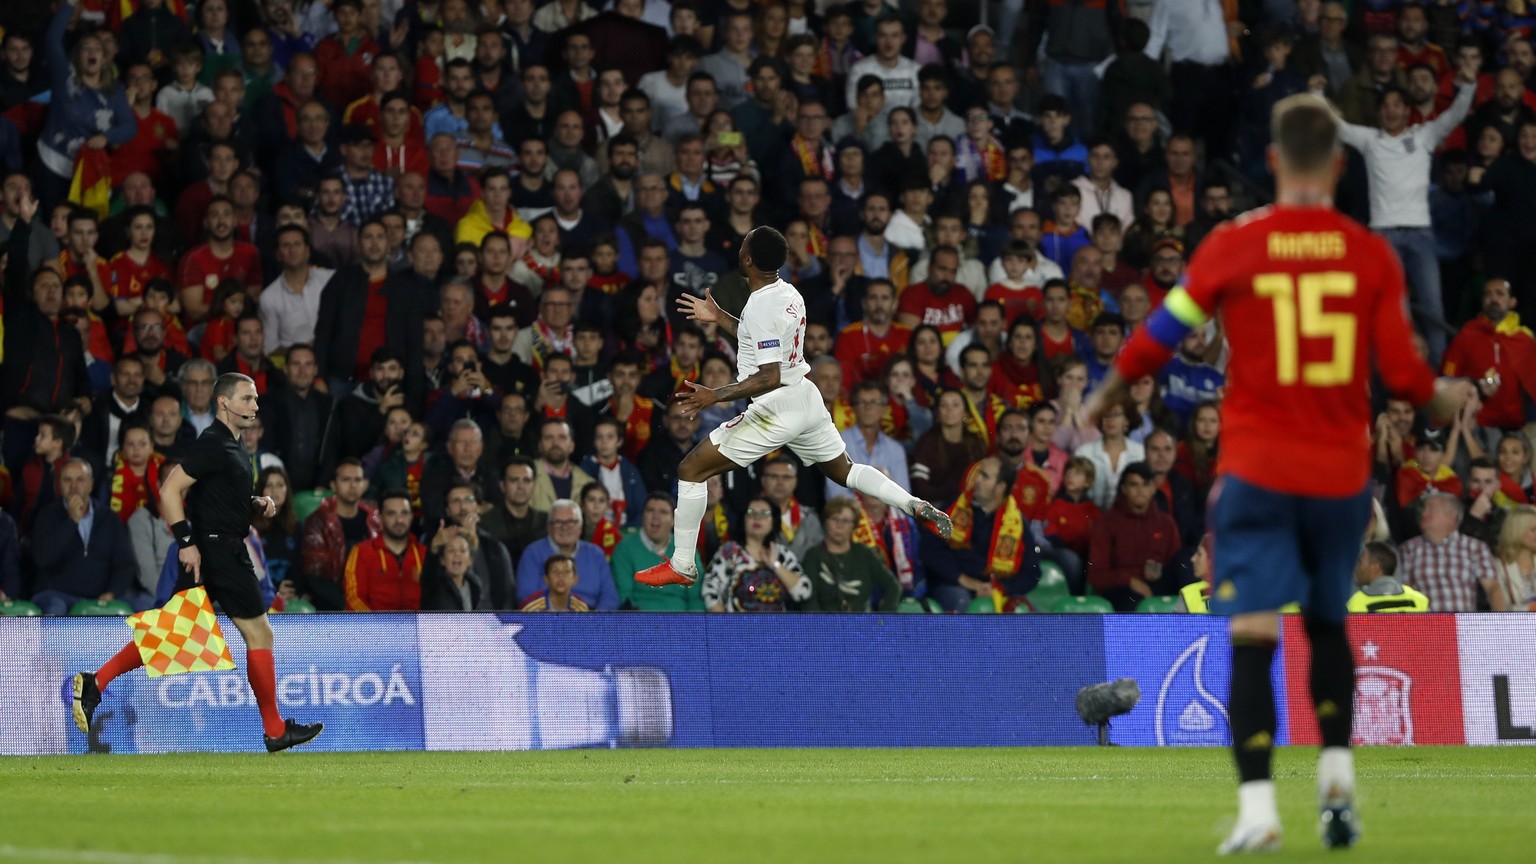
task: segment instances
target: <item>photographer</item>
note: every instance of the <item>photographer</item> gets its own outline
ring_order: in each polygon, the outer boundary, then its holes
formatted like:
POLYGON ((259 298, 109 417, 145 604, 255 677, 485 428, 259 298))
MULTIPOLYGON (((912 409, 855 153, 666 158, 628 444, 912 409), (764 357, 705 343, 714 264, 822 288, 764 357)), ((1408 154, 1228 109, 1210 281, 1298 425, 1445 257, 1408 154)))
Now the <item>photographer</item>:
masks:
POLYGON ((450 344, 448 351, 448 363, 443 386, 428 396, 428 408, 425 421, 435 440, 444 440, 455 421, 466 418, 474 420, 482 429, 497 428, 496 410, 500 398, 483 372, 480 358, 472 344, 464 339, 450 344))
POLYGON ((399 353, 391 347, 381 346, 373 351, 370 360, 369 381, 356 389, 338 404, 338 444, 340 457, 361 459, 380 439, 390 410, 405 406, 404 366, 399 353))

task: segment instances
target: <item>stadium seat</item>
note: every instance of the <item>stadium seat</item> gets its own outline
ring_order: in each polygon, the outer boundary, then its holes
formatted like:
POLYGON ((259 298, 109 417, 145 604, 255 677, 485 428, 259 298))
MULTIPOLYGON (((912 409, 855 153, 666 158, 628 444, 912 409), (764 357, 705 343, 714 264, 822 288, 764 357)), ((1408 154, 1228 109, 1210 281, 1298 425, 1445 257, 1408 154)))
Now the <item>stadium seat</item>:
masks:
POLYGON ((286 602, 284 610, 284 613, 295 614, 314 614, 317 610, 311 602, 305 599, 296 597, 286 602))
POLYGON ((294 493, 293 498, 293 505, 296 519, 301 523, 319 507, 321 502, 333 494, 328 490, 321 491, 305 490, 294 493))
POLYGON ((896 612, 899 614, 927 614, 927 610, 920 600, 912 597, 906 597, 901 600, 896 612))
POLYGON ((43 615, 40 607, 28 601, 18 600, 8 600, 0 603, 0 617, 37 617, 43 615))
POLYGON ((1139 613, 1172 613, 1177 612, 1178 598, 1169 596, 1153 596, 1142 599, 1138 604, 1135 611, 1139 613))
POLYGON ((68 614, 72 616, 107 616, 124 617, 134 614, 131 606, 123 601, 113 600, 109 601, 91 600, 82 600, 73 605, 68 614))
POLYGON ((966 608, 966 613, 971 614, 996 614, 996 606, 994 600, 989 597, 977 597, 970 602, 966 608))
POLYGON ((1038 587, 1058 586, 1064 594, 1069 589, 1064 572, 1059 565, 1052 561, 1042 559, 1039 564, 1040 578, 1038 587))
POLYGON ((1105 614, 1115 612, 1113 607, 1106 599, 1099 597, 1082 597, 1067 595, 1057 599, 1054 605, 1049 608, 1050 613, 1067 613, 1105 614))
POLYGON ((1029 603, 1025 602, 1021 602, 1016 605, 1012 611, 1013 614, 1030 614, 1034 611, 1029 603))

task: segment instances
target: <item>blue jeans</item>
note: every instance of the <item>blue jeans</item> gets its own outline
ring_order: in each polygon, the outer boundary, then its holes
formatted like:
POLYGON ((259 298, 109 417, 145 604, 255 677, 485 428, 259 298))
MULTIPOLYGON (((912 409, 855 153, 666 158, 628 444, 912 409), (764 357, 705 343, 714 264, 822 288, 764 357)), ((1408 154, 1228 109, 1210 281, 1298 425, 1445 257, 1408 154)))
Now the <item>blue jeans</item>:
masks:
POLYGON ((929 596, 938 601, 942 608, 947 612, 964 612, 969 603, 977 597, 974 593, 957 584, 951 583, 930 583, 928 590, 929 596))
POLYGON ((1439 262, 1435 253, 1435 239, 1431 227, 1385 228, 1379 232, 1387 239, 1401 260, 1409 290, 1409 300, 1414 320, 1427 343, 1432 366, 1438 369, 1447 344, 1447 334, 1450 328, 1445 320, 1439 262))
POLYGON ((64 616, 69 614, 70 609, 75 603, 88 599, 94 599, 55 590, 43 590, 35 593, 30 601, 39 607, 44 615, 53 616, 64 616))
POLYGON ((1093 135, 1098 119, 1097 111, 1100 80, 1094 73, 1095 63, 1063 63, 1041 55, 1039 63, 1040 71, 1045 92, 1059 95, 1066 99, 1071 111, 1072 125, 1079 139, 1085 141, 1093 135))

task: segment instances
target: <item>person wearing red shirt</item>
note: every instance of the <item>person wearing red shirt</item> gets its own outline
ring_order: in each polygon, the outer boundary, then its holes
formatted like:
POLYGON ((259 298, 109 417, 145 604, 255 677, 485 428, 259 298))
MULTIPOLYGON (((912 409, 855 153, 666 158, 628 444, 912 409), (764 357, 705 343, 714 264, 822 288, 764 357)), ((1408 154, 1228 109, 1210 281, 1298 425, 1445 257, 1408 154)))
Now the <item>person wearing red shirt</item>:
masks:
POLYGON ((184 237, 195 238, 203 227, 208 206, 215 197, 230 195, 230 182, 240 166, 237 152, 232 144, 225 142, 217 142, 208 147, 208 177, 204 180, 187 186, 176 201, 175 218, 178 228, 184 237))
POLYGON ((1040 350, 1039 326, 1029 315, 1022 315, 1014 319, 1000 355, 996 357, 989 388, 1013 406, 1026 409, 1040 402, 1044 397, 1041 372, 1043 356, 1040 350))
POLYGON ((1407 509, 1424 497, 1437 492, 1452 495, 1460 499, 1463 492, 1463 484, 1454 470, 1445 463, 1445 444, 1441 437, 1427 433, 1417 442, 1415 458, 1404 463, 1397 473, 1395 498, 1398 506, 1407 509))
POLYGON ((1044 358, 1048 361, 1061 357, 1073 356, 1086 357, 1092 351, 1088 336, 1080 330, 1072 328, 1068 322, 1068 315, 1071 308, 1071 290, 1064 279, 1051 279, 1043 287, 1043 316, 1040 327, 1040 340, 1044 358))
POLYGON ((144 289, 150 280, 169 276, 169 270, 152 251, 156 238, 156 221, 153 210, 146 206, 131 208, 127 215, 129 247, 112 257, 107 263, 109 274, 108 292, 112 297, 119 315, 126 318, 141 305, 144 289))
POLYGON ((1428 65, 1437 77, 1443 77, 1451 73, 1451 66, 1443 48, 1427 40, 1428 23, 1426 10, 1422 6, 1406 3, 1399 8, 1397 22, 1398 41, 1397 56, 1397 65, 1404 70, 1420 64, 1428 65))
POLYGON ((1180 588, 1172 572, 1165 572, 1165 567, 1181 550, 1180 534, 1172 517, 1152 506, 1156 488, 1151 469, 1144 461, 1127 464, 1121 475, 1114 504, 1091 528, 1088 551, 1088 581, 1098 595, 1110 601, 1119 612, 1131 612, 1144 597, 1175 595, 1180 588))
POLYGON ((403 91, 396 90, 385 94, 381 99, 381 120, 375 132, 379 142, 373 151, 373 168, 390 176, 398 182, 404 173, 413 172, 423 176, 431 169, 422 133, 412 121, 412 110, 403 91))
POLYGON ((318 93, 332 106, 348 106, 368 93, 372 84, 371 65, 381 49, 361 25, 360 0, 334 0, 332 11, 338 30, 319 42, 314 52, 319 74, 318 93))
POLYGON ((1220 853, 1276 849, 1281 831, 1271 772, 1271 752, 1276 732, 1270 669, 1280 630, 1276 609, 1302 601, 1312 657, 1311 684, 1323 745, 1317 781, 1325 846, 1344 847, 1355 843, 1354 774, 1351 750, 1354 659, 1343 625, 1362 534, 1371 512, 1369 443, 1371 368, 1379 373, 1389 391, 1448 419, 1476 394, 1470 382, 1439 381, 1412 345, 1402 266, 1387 241, 1332 208, 1334 189, 1344 167, 1337 119, 1323 99, 1303 93, 1275 105, 1269 162, 1276 179, 1276 204, 1215 228, 1199 246, 1186 281, 1134 335, 1089 407, 1094 415, 1125 399, 1127 383, 1163 367, 1186 334, 1220 313, 1232 348, 1222 408, 1221 495, 1213 506, 1216 575, 1211 611, 1231 613, 1233 664, 1229 717, 1239 778, 1239 817, 1220 853))
POLYGON ((361 124, 377 135, 382 131, 382 114, 386 96, 397 91, 406 99, 406 111, 409 134, 412 138, 422 139, 425 133, 421 115, 411 104, 403 89, 404 75, 401 57, 385 50, 374 59, 370 73, 372 81, 372 91, 346 105, 342 117, 342 125, 361 124))
POLYGON ((1536 399, 1536 341, 1530 329, 1522 326, 1508 279, 1492 278, 1484 284, 1482 298, 1482 314, 1465 325, 1450 344, 1443 360, 1443 374, 1450 376, 1463 375, 1480 380, 1485 400, 1477 418, 1479 425, 1491 428, 1516 429, 1524 425, 1528 409, 1536 399))
POLYGON ((426 384, 421 364, 426 299, 413 272, 390 273, 386 263, 387 245, 382 224, 371 220, 360 231, 360 263, 340 268, 325 287, 319 305, 314 336, 320 375, 333 379, 370 380, 375 350, 383 345, 394 349, 406 367, 403 383, 407 406, 414 410, 425 396, 426 384))
POLYGON ((404 489, 386 491, 379 502, 381 533, 353 547, 348 554, 344 574, 344 597, 346 611, 418 611, 421 604, 421 575, 427 552, 411 532, 412 510, 410 495, 404 489))
POLYGON ((862 303, 864 319, 849 325, 841 331, 836 341, 835 356, 844 369, 845 383, 852 387, 865 380, 878 379, 888 358, 904 352, 911 335, 909 328, 893 321, 896 308, 896 292, 894 284, 886 279, 874 279, 869 282, 862 303))
POLYGON ((1148 268, 1144 271, 1140 284, 1146 290, 1147 298, 1152 309, 1159 308, 1168 294, 1177 284, 1184 271, 1184 246, 1177 238, 1164 237, 1153 244, 1148 268))
POLYGON ((926 282, 910 285, 902 295, 896 323, 910 329, 924 323, 935 326, 940 332, 943 342, 946 346, 963 330, 974 316, 976 305, 975 297, 969 290, 955 282, 960 264, 959 252, 953 246, 938 246, 931 255, 928 277, 926 282))
POLYGON ((625 423, 625 457, 633 461, 637 460, 641 451, 650 443, 659 426, 662 415, 653 401, 636 394, 641 378, 641 358, 632 352, 626 352, 614 357, 608 376, 612 387, 612 396, 603 406, 604 412, 625 423))
POLYGON ((1065 467, 1061 487, 1046 507, 1044 530, 1047 538, 1073 552, 1083 561, 1088 561, 1090 539, 1094 528, 1103 514, 1087 493, 1093 482, 1095 470, 1092 462, 1082 457, 1073 457, 1065 467))
POLYGON ((179 146, 177 127, 173 118, 156 108, 154 102, 158 85, 149 65, 135 64, 128 68, 125 79, 125 91, 137 125, 137 131, 134 137, 111 153, 112 185, 119 188, 130 173, 142 172, 158 183, 165 178, 163 166, 169 163, 179 146))
POLYGON ((243 282, 255 297, 262 287, 261 255, 255 246, 234 239, 235 219, 233 201, 221 195, 210 200, 204 222, 208 237, 207 242, 192 249, 183 257, 178 278, 180 287, 183 320, 189 327, 205 317, 214 291, 223 279, 234 279, 243 282))

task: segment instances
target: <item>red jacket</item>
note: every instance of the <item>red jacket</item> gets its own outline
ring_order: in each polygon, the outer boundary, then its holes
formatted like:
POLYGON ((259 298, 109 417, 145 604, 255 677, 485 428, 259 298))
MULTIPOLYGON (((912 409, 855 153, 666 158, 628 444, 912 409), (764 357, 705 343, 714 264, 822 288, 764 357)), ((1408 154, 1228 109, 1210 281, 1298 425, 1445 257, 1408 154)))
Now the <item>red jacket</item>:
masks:
POLYGON ((1102 511, 1087 497, 1079 501, 1073 501, 1065 497, 1065 493, 1060 493, 1046 507, 1044 530, 1047 536, 1056 538, 1080 556, 1088 555, 1090 539, 1094 525, 1102 518, 1102 511))
POLYGON ((1093 527, 1090 535, 1088 581, 1094 588, 1104 590, 1127 586, 1133 578, 1143 578, 1146 562, 1151 561, 1167 564, 1180 550, 1180 538, 1178 528, 1171 516, 1151 506, 1142 514, 1133 513, 1127 503, 1120 499, 1093 527))
MULTIPOLYGON (((344 531, 336 512, 337 500, 332 497, 327 499, 304 521, 303 532, 302 571, 312 588, 315 583, 329 583, 332 589, 341 585, 348 554, 344 531)), ((359 509, 365 515, 370 538, 378 537, 382 529, 379 515, 375 506, 367 502, 359 502, 359 509)))
POLYGON ((318 92, 328 104, 344 108, 372 91, 371 66, 379 51, 377 43, 366 35, 361 37, 355 51, 349 54, 339 34, 334 34, 318 42, 314 52, 319 73, 318 92))
POLYGON ((1506 429, 1520 427, 1526 422, 1526 405, 1536 401, 1536 341, 1530 329, 1521 326, 1518 314, 1510 313, 1497 325, 1480 315, 1466 324, 1452 341, 1444 356, 1443 367, 1445 375, 1484 378, 1491 369, 1498 372, 1501 382, 1497 391, 1485 400, 1478 416, 1478 424, 1487 427, 1506 429))
POLYGON ((421 575, 427 551, 413 536, 409 534, 406 549, 398 556, 389 549, 383 536, 379 535, 352 548, 347 557, 344 578, 345 603, 347 611, 418 611, 421 605, 421 575))

